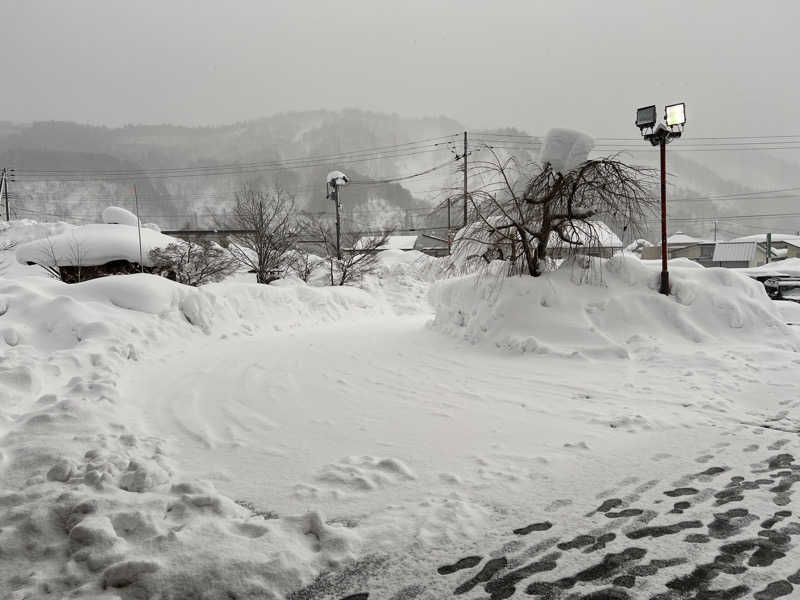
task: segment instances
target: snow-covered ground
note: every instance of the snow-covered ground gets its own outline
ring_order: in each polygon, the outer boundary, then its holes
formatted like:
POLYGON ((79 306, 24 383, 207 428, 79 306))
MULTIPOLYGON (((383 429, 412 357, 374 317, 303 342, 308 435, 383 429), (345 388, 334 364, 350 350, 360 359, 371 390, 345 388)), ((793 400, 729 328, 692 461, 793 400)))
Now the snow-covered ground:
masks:
POLYGON ((497 279, 489 274, 431 282, 437 266, 420 254, 388 251, 379 272, 357 288, 317 288, 293 280, 262 287, 239 277, 195 290, 147 274, 114 277, 67 286, 20 268, 0 280, 0 335, 5 342, 0 371, 0 590, 5 598, 310 598, 435 599, 464 594, 463 598, 736 598, 768 589, 756 598, 771 598, 798 583, 800 521, 792 514, 797 473, 799 328, 786 325, 788 310, 768 299, 761 285, 731 270, 672 267, 673 296, 657 294, 658 267, 628 257, 563 268, 540 278, 497 279))

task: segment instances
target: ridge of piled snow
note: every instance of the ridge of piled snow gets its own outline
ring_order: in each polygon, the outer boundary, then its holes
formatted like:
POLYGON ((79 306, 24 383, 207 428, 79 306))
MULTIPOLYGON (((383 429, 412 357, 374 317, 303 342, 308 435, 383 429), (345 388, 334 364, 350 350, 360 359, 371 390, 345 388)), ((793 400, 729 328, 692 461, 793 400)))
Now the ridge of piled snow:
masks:
POLYGON ((100 595, 105 588, 127 587, 146 598, 158 593, 173 597, 201 597, 223 577, 229 592, 237 597, 279 597, 310 582, 320 571, 351 560, 359 543, 359 537, 345 527, 327 524, 318 512, 267 520, 218 493, 210 483, 183 480, 170 463, 161 439, 133 435, 118 420, 114 406, 123 401, 117 387, 121 374, 143 355, 169 351, 169 339, 191 344, 217 343, 222 338, 251 335, 260 329, 283 329, 384 313, 387 308, 364 291, 352 287, 316 288, 301 283, 282 287, 227 282, 194 289, 147 273, 108 277, 70 285, 40 276, 0 281, 0 345, 5 349, 0 371, 0 432, 3 436, 0 464, 3 482, 0 503, 6 513, 0 519, 3 553, 0 580, 11 583, 18 597, 37 597, 43 593, 100 595))
POLYGON ((593 259, 587 262, 591 270, 586 271, 576 263, 566 264, 558 270, 536 278, 523 277, 502 279, 489 276, 470 276, 436 283, 431 289, 431 300, 436 312, 433 327, 475 343, 489 343, 501 348, 523 352, 582 357, 630 357, 632 353, 664 347, 683 352, 694 344, 726 342, 738 345, 762 345, 800 351, 800 340, 786 324, 761 284, 736 272, 720 268, 700 269, 673 267, 670 273, 672 296, 658 294, 659 271, 632 257, 618 256, 607 260, 593 259), (576 280, 599 274, 603 277, 603 285, 577 284, 576 280))
POLYGON ((383 299, 398 314, 430 313, 431 309, 428 300, 428 290, 434 275, 436 259, 416 250, 407 251, 391 249, 380 252, 378 268, 361 282, 361 287, 375 297, 383 299))

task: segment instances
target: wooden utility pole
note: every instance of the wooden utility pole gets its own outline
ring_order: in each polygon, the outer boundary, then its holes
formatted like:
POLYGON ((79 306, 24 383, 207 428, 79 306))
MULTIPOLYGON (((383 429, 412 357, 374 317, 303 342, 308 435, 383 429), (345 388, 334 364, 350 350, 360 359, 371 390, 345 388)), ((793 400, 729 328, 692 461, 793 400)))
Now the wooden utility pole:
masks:
POLYGON ((143 264, 143 251, 142 247, 141 226, 141 221, 139 208, 138 197, 135 184, 133 189, 135 201, 138 235, 139 248, 140 260, 140 272, 144 273, 143 264))
POLYGON ((6 221, 10 221, 10 212, 8 191, 9 175, 9 169, 3 168, 0 177, 0 193, 3 200, 5 204, 5 211, 6 221))
POLYGON ((463 154, 464 162, 463 166, 464 170, 463 179, 463 225, 466 229, 468 218, 468 185, 467 181, 468 177, 467 170, 468 172, 468 135, 467 131, 464 131, 463 136, 463 154))
POLYGON ((448 251, 448 256, 451 252, 452 232, 451 215, 452 197, 448 195, 447 202, 447 229, 448 251))

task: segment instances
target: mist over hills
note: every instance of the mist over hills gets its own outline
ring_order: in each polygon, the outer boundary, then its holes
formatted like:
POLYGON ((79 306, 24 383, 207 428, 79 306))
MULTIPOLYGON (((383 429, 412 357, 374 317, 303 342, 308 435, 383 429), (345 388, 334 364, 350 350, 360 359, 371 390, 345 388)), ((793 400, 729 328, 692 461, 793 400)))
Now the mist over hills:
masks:
MULTIPOLYGON (((334 169, 344 170, 357 183, 348 187, 343 197, 345 219, 352 226, 371 228, 388 226, 402 228, 445 225, 444 212, 431 209, 462 181, 455 158, 462 150, 461 132, 468 128, 448 117, 418 119, 351 109, 340 111, 311 111, 280 114, 256 120, 215 127, 182 127, 167 125, 132 125, 119 128, 99 127, 66 122, 0 123, 0 166, 14 167, 18 174, 11 188, 11 216, 44 220, 94 221, 108 204, 134 208, 133 185, 137 190, 143 220, 157 223, 163 228, 209 226, 231 207, 235 192, 244 185, 278 186, 295 195, 300 205, 309 212, 332 214, 332 205, 325 197, 325 174, 334 169), (418 174, 422 175, 392 183, 370 183, 418 174)), ((769 228, 778 231, 800 229, 800 217, 724 221, 727 215, 792 212, 799 193, 784 192, 754 197, 705 198, 800 186, 800 164, 794 151, 777 156, 764 151, 682 152, 678 142, 669 152, 671 214, 676 220, 670 229, 708 236, 713 229, 714 217, 721 217, 720 237, 731 237, 769 228)), ((518 154, 523 161, 535 159, 536 138, 529 138, 526 143, 504 151, 518 154)), ((632 154, 631 161, 656 166, 657 151, 632 154)), ((521 132, 508 128, 491 133, 521 132)))

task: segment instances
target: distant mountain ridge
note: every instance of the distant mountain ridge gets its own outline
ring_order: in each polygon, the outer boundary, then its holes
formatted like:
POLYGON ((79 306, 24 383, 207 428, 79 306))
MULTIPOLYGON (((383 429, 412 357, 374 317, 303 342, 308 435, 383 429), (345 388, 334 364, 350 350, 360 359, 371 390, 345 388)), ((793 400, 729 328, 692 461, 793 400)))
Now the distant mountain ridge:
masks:
MULTIPOLYGON (((12 210, 17 216, 44 219, 71 218, 79 222, 96 219, 104 207, 114 203, 133 209, 133 187, 135 183, 143 217, 166 228, 209 225, 216 216, 230 207, 235 191, 245 184, 278 185, 295 194, 300 204, 310 212, 331 213, 333 208, 325 197, 324 178, 328 171, 340 168, 359 181, 398 178, 454 162, 423 176, 395 183, 349 186, 343 198, 347 219, 361 227, 417 227, 431 223, 442 224, 443 214, 430 215, 431 207, 448 195, 442 188, 459 188, 461 177, 455 159, 461 150, 463 124, 447 117, 417 118, 350 109, 339 111, 322 110, 284 113, 260 119, 215 127, 190 127, 167 125, 131 125, 117 128, 85 125, 68 122, 0 123, 0 166, 16 167, 19 174, 12 186, 12 210), (239 173, 234 167, 212 177, 195 170, 159 176, 158 170, 219 167, 225 165, 252 165, 239 173), (281 167, 279 163, 304 157, 315 158, 281 167), (104 176, 97 171, 131 175, 104 176), (52 173, 25 176, 34 170, 52 173)), ((800 164, 760 152, 684 153, 669 151, 670 198, 724 195, 800 185, 800 164)), ((673 228, 706 235, 715 215, 735 215, 754 208, 758 201, 720 201, 676 202, 669 211, 676 219, 705 218, 704 223, 677 222, 673 228)), ((796 200, 771 200, 770 211, 790 210, 796 200)), ((535 143, 519 151, 525 160, 535 159, 535 143)), ((483 133, 522 134, 519 130, 507 128, 483 133)), ((742 224, 731 234, 751 233, 742 224)), ((655 166, 656 151, 643 162, 655 166)), ((800 228, 798 220, 786 226, 800 228)))

